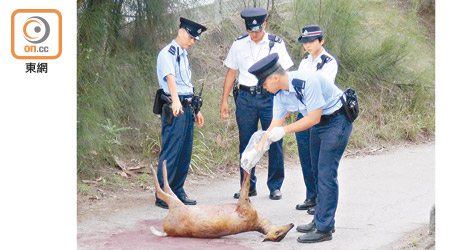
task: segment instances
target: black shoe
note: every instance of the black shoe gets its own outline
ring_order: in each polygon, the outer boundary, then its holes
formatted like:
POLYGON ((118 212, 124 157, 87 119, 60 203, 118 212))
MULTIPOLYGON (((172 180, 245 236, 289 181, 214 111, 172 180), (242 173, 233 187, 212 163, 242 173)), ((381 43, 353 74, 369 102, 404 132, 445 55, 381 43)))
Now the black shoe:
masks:
MULTIPOLYGON (((314 218, 310 223, 305 225, 301 225, 297 226, 296 230, 299 232, 303 233, 307 233, 313 231, 315 229, 316 229, 314 221, 314 218)), ((334 233, 335 231, 335 227, 333 226, 332 230, 331 228, 331 233, 334 233)))
POLYGON ((322 232, 316 229, 315 229, 311 231, 303 235, 302 235, 297 238, 297 241, 301 243, 313 243, 331 240, 332 238, 332 233, 331 231, 327 232, 322 232))
POLYGON ((164 209, 168 209, 168 207, 167 203, 162 200, 158 199, 155 201, 155 205, 164 209))
POLYGON ((282 194, 281 194, 280 190, 276 189, 276 190, 270 192, 270 199, 275 200, 280 200, 282 198, 282 194))
POLYGON ((315 228, 314 219, 310 223, 305 225, 301 225, 297 226, 296 230, 299 232, 304 233, 310 232, 311 231, 315 228))
MULTIPOLYGON (((255 190, 250 190, 249 193, 249 197, 254 196, 258 195, 257 194, 256 188, 255 190)), ((240 192, 236 192, 238 193, 235 193, 233 197, 236 199, 239 199, 240 195, 240 192)))
POLYGON ((311 215, 314 215, 315 214, 315 210, 316 206, 315 206, 308 208, 307 213, 311 215))
POLYGON ((186 205, 195 205, 197 204, 196 200, 189 199, 187 196, 188 195, 184 195, 177 197, 186 205))
POLYGON ((297 204, 296 207, 297 210, 307 210, 308 208, 316 205, 316 199, 314 198, 310 199, 306 199, 303 204, 297 204))

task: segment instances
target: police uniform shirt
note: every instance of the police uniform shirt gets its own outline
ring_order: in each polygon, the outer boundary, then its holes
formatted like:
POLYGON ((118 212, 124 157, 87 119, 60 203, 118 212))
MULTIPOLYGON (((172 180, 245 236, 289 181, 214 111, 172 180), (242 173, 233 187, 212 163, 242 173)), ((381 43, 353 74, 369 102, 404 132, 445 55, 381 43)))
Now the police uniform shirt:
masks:
POLYGON ((336 60, 333 55, 332 55, 324 48, 323 48, 321 53, 313 60, 313 58, 310 54, 305 57, 301 60, 299 65, 298 70, 302 70, 317 71, 322 73, 326 77, 334 83, 335 83, 335 78, 338 71, 338 64, 336 60), (322 62, 321 55, 325 55, 331 58, 332 60, 324 64, 322 68, 319 70, 317 70, 317 65, 322 62))
POLYGON ((247 35, 241 38, 237 38, 233 43, 227 56, 224 62, 224 65, 234 70, 239 70, 239 84, 247 86, 256 86, 258 81, 254 75, 248 72, 248 69, 255 63, 268 55, 273 53, 279 53, 279 62, 284 69, 287 69, 293 65, 293 62, 288 53, 283 39, 281 43, 276 42, 270 51, 268 33, 266 31, 263 38, 258 44, 254 42, 249 35, 247 35))
POLYGON ((190 65, 188 59, 188 54, 186 49, 181 48, 175 40, 172 40, 169 44, 164 47, 159 53, 157 59, 157 75, 160 88, 162 88, 166 94, 170 94, 168 87, 166 76, 171 75, 175 76, 175 80, 177 92, 180 95, 193 95, 193 86, 191 82, 191 72, 190 65), (178 54, 179 56, 179 60, 177 60, 178 54))
POLYGON ((303 116, 307 116, 307 112, 322 108, 322 115, 328 115, 341 108, 342 104, 340 97, 344 93, 328 79, 321 74, 314 71, 293 71, 287 72, 289 81, 289 90, 281 90, 274 96, 273 113, 273 119, 280 119, 285 117, 288 111, 293 112, 300 111, 303 116), (292 83, 293 79, 305 80, 305 87, 302 91, 303 97, 301 103, 296 95, 296 92, 292 83))

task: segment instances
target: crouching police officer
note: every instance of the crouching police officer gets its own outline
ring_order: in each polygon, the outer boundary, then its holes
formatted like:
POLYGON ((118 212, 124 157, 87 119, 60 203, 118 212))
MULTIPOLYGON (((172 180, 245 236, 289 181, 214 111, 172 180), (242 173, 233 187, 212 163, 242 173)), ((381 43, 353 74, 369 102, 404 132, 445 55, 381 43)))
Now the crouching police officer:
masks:
POLYGON ((264 143, 267 139, 273 142, 280 140, 286 134, 301 131, 311 128, 310 149, 312 166, 318 174, 318 200, 313 222, 307 225, 299 226, 296 230, 306 233, 298 238, 298 241, 308 243, 331 240, 334 229, 335 219, 334 219, 338 201, 338 187, 337 172, 340 160, 348 142, 352 129, 352 124, 345 115, 343 101, 340 100, 344 93, 334 84, 322 75, 316 72, 308 71, 299 71, 285 72, 278 62, 278 54, 272 54, 262 59, 249 68, 249 72, 255 75, 258 79, 258 84, 262 84, 263 88, 272 93, 277 94, 274 98, 273 119, 265 135, 257 145, 256 150, 261 150, 264 143), (284 125, 285 117, 288 111, 299 111, 305 116, 292 124, 284 125))
MULTIPOLYGON (((236 85, 233 91, 236 105, 236 118, 239 130, 239 152, 241 156, 252 135, 258 128, 258 120, 260 121, 263 130, 267 129, 272 119, 272 109, 273 97, 262 89, 261 86, 257 86, 257 80, 253 75, 248 72, 249 67, 262 58, 271 53, 279 53, 280 57, 280 63, 285 70, 294 65, 287 51, 284 41, 277 36, 265 32, 267 12, 264 8, 249 8, 241 11, 241 16, 244 20, 248 34, 241 36, 234 41, 224 62, 228 69, 224 82, 221 110, 221 119, 228 119, 229 113, 227 100, 236 78, 238 70, 239 72, 239 85, 236 85)), ((284 179, 284 167, 282 141, 271 144, 269 151, 268 178, 267 183, 270 192, 270 199, 275 200, 281 199, 282 195, 280 190, 284 179)), ((257 195, 256 184, 255 168, 253 168, 251 174, 249 196, 253 196, 257 195)), ((241 167, 240 170, 240 183, 242 184, 244 171, 241 167)), ((239 199, 239 192, 234 194, 234 198, 239 199)))
MULTIPOLYGON (((161 115, 162 123, 162 144, 159 159, 157 175, 161 188, 163 188, 162 169, 162 163, 166 159, 169 185, 173 191, 182 202, 187 205, 196 205, 196 201, 188 198, 183 187, 188 171, 192 154, 193 140, 193 124, 195 120, 198 127, 202 127, 204 123, 204 119, 198 107, 193 106, 195 97, 193 85, 191 81, 191 70, 187 51, 207 28, 195 22, 184 18, 180 18, 180 27, 178 31, 177 37, 173 40, 159 52, 157 59, 157 74, 160 88, 162 89, 158 98, 164 102, 161 115)), ((156 197, 155 205, 164 208, 168 208, 168 204, 156 197)))
MULTIPOLYGON (((328 78, 331 82, 335 83, 336 75, 338 71, 338 65, 337 61, 323 46, 325 41, 323 29, 318 25, 309 25, 302 28, 302 33, 298 40, 298 42, 303 44, 303 48, 309 53, 300 62, 298 70, 307 70, 320 72, 324 77, 328 78)), ((296 210, 307 210, 308 214, 314 215, 317 198, 317 172, 313 172, 310 153, 310 128, 296 133, 295 133, 297 141, 299 157, 302 169, 303 177, 306 188, 306 198, 304 202, 296 205, 296 210)), ((297 121, 304 117, 301 112, 297 115, 297 121)))

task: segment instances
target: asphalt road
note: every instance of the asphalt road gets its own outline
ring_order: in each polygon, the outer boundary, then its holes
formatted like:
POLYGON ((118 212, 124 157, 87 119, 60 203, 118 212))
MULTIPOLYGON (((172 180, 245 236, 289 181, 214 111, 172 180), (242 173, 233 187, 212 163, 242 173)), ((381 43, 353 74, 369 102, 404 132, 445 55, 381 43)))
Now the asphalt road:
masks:
MULTIPOLYGON (((78 223, 78 249, 227 249, 346 249, 389 249, 392 244, 399 240, 407 233, 428 224, 430 210, 435 201, 435 148, 434 143, 397 149, 386 153, 342 160, 339 169, 340 196, 336 217, 336 230, 331 241, 312 244, 302 244, 295 241, 300 234, 293 228, 281 242, 262 242, 263 235, 257 232, 250 232, 214 239, 175 238, 154 236, 150 230, 150 225, 162 231, 162 222, 168 211, 150 204, 116 212, 108 216, 94 217, 78 223)), ((258 196, 250 198, 252 202, 273 224, 283 224, 292 223, 296 225, 309 223, 313 218, 305 212, 295 210, 295 205, 304 200, 305 190, 299 165, 286 165, 285 180, 282 188, 283 200, 275 201, 269 199, 269 192, 266 185, 267 169, 257 169, 258 181, 257 186, 258 196)), ((231 195, 239 189, 237 179, 229 178, 221 181, 213 180, 209 188, 201 186, 189 191, 190 196, 202 204, 236 203, 231 195)))

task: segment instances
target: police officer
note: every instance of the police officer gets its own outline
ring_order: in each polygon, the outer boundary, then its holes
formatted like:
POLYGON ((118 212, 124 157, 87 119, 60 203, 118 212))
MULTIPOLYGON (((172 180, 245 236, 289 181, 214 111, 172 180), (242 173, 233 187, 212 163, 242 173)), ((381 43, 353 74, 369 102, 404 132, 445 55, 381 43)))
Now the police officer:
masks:
MULTIPOLYGON (((280 38, 274 35, 265 32, 267 12, 264 8, 250 8, 242 11, 241 16, 245 21, 246 28, 249 33, 235 39, 224 62, 228 69, 224 82, 223 93, 221 108, 221 119, 226 119, 229 117, 228 98, 238 71, 239 75, 238 83, 239 93, 235 100, 236 106, 236 118, 239 130, 239 152, 241 157, 252 135, 258 128, 258 120, 260 120, 263 130, 267 129, 272 119, 272 103, 273 97, 264 91, 261 87, 257 87, 257 80, 253 75, 248 72, 248 68, 260 59, 272 53, 279 53, 280 57, 280 63, 285 70, 291 67, 293 63, 286 49, 284 41, 280 38)), ((267 184, 270 191, 270 199, 277 200, 281 199, 282 195, 280 190, 284 179, 284 167, 282 141, 272 144, 269 150, 269 156, 268 179, 267 184)), ((251 179, 249 192, 249 196, 257 196, 256 185, 255 167, 251 172, 251 179)), ((240 182, 242 185, 244 170, 240 167, 240 182)), ((234 198, 239 199, 239 192, 234 194, 234 198)))
MULTIPOLYGON (((189 62, 187 49, 194 45, 201 35, 207 28, 193 21, 181 17, 177 37, 173 40, 160 51, 157 58, 157 74, 160 88, 162 88, 166 96, 170 97, 172 103, 166 103, 163 109, 162 116, 162 143, 157 172, 160 185, 163 189, 162 168, 162 163, 166 159, 169 185, 173 191, 182 202, 187 205, 196 205, 196 201, 189 198, 184 191, 183 187, 188 171, 192 154, 193 138, 193 127, 194 119, 198 127, 203 127, 204 121, 201 111, 195 114, 192 108, 192 99, 194 95, 194 87, 191 80, 191 70, 189 62)), ((164 208, 168 208, 168 204, 156 197, 155 205, 164 208)))
POLYGON ((337 172, 340 160, 348 142, 352 129, 352 124, 345 115, 342 100, 343 92, 328 79, 321 74, 313 71, 299 71, 285 72, 278 62, 278 54, 272 54, 262 59, 249 68, 249 72, 255 75, 264 89, 274 94, 273 120, 265 135, 257 145, 256 150, 260 151, 266 140, 274 142, 280 140, 286 134, 305 130, 311 128, 310 148, 313 170, 318 172, 318 200, 313 222, 297 227, 298 231, 306 233, 298 238, 299 242, 311 243, 320 241, 331 240, 335 222, 334 218, 338 201, 338 187, 337 172), (304 117, 293 123, 284 126, 285 116, 289 112, 301 111, 304 117))
MULTIPOLYGON (((338 69, 338 65, 337 61, 323 46, 325 40, 322 28, 318 25, 309 25, 302 28, 302 33, 298 40, 299 43, 303 43, 303 47, 308 53, 300 62, 298 70, 303 70, 316 71, 321 73, 332 82, 334 83, 338 69)), ((315 207, 317 198, 317 172, 313 172, 311 161, 309 140, 310 136, 310 129, 295 133, 297 141, 298 150, 304 181, 306 188, 306 200, 301 204, 296 205, 296 210, 307 210, 307 213, 313 215, 315 211, 315 207)), ((304 117, 301 112, 298 112, 297 121, 304 117)))

